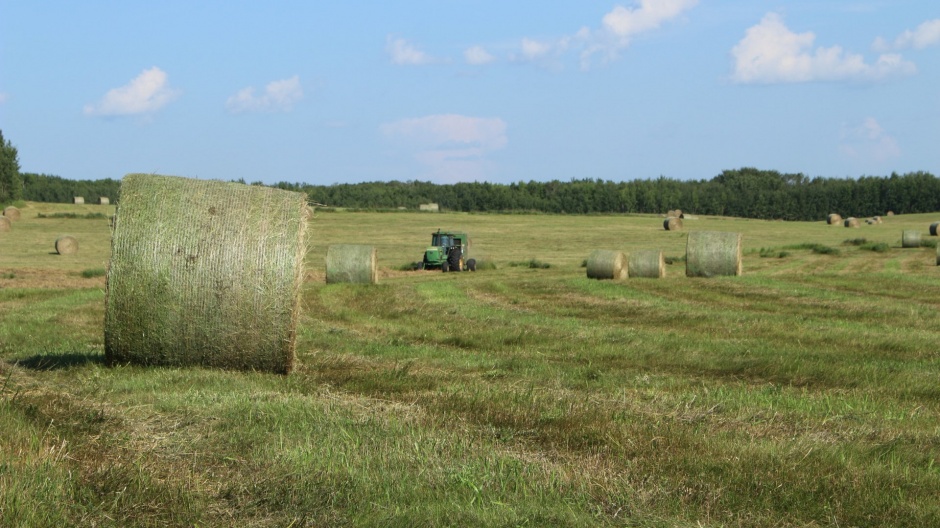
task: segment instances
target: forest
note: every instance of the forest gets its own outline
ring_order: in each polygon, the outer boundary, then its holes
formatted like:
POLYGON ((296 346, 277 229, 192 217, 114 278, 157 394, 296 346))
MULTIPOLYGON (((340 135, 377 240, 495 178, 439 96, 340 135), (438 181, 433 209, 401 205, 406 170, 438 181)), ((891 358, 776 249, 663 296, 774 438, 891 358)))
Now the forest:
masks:
MULTIPOLYGON (((310 201, 327 207, 372 210, 418 209, 422 203, 438 203, 441 210, 461 212, 504 212, 570 214, 597 214, 662 213, 676 208, 691 214, 732 216, 746 218, 812 221, 821 219, 833 212, 846 216, 865 217, 895 213, 919 213, 940 211, 940 178, 922 171, 884 176, 864 176, 856 179, 816 177, 746 167, 725 171, 708 180, 677 180, 664 177, 615 182, 596 179, 573 179, 569 181, 534 181, 500 184, 485 182, 444 184, 416 181, 399 181, 325 185, 279 182, 274 187, 307 193, 310 201)), ((120 179, 72 180, 53 175, 22 173, 23 200, 68 203, 77 195, 93 201, 104 195, 114 203, 119 200, 120 179)))

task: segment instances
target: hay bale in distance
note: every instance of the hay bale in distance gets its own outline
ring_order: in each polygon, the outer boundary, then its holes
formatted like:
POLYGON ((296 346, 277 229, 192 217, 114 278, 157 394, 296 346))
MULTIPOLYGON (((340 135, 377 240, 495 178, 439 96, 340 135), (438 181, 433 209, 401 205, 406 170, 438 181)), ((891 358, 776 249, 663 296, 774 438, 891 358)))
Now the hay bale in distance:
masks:
POLYGON ((872 216, 872 221, 876 224, 881 224, 883 223, 883 219, 879 216, 874 216, 873 218, 872 216))
POLYGON ((302 193, 236 183, 144 174, 130 174, 121 181, 121 199, 113 228, 111 260, 108 267, 104 333, 106 358, 109 364, 129 363, 171 366, 202 366, 288 373, 295 362, 295 340, 306 243, 307 196, 302 193))
POLYGON ((936 248, 936 262, 937 266, 940 266, 940 244, 938 244, 936 248))
POLYGON ((3 209, 3 216, 7 218, 10 222, 19 220, 21 217, 21 212, 17 207, 13 206, 8 206, 3 209))
POLYGON ((917 230, 902 230, 902 248, 919 248, 921 244, 921 232, 917 230))
POLYGON ((674 231, 681 230, 683 226, 682 218, 674 217, 669 217, 664 220, 663 225, 664 229, 668 231, 674 231))
POLYGON ((627 278, 628 270, 627 266, 628 264, 626 257, 623 252, 610 250, 594 250, 590 254, 587 260, 587 277, 592 279, 607 280, 618 280, 627 278))
POLYGON ((687 240, 686 259, 686 276, 691 277, 736 276, 742 275, 742 234, 732 232, 715 232, 702 231, 690 233, 687 240))
POLYGON ((940 222, 935 222, 931 224, 930 223, 929 232, 931 236, 938 236, 938 227, 940 227, 940 222))
POLYGON ((378 270, 375 247, 366 245, 341 245, 330 245, 326 257, 326 283, 345 283, 376 284, 378 280, 378 270))
POLYGON ((108 197, 104 196, 100 197, 99 197, 98 201, 99 205, 109 205, 110 201, 108 197))
POLYGON ((80 196, 77 196, 73 198, 73 203, 76 204, 83 204, 85 203, 84 198, 80 196))
POLYGON ((69 235, 64 235, 57 238, 55 242, 55 250, 60 255, 68 255, 77 253, 78 249, 78 241, 73 237, 69 235))
POLYGON ((851 228, 857 228, 861 225, 860 224, 857 218, 853 217, 849 217, 844 220, 844 227, 851 228))
POLYGON ((629 253, 627 266, 629 278, 661 278, 665 277, 665 260, 662 250, 642 250, 629 253))
POLYGON ((827 224, 832 225, 841 225, 843 220, 841 216, 837 213, 830 213, 827 217, 827 224))
POLYGON ((0 216, 0 232, 6 232, 11 231, 12 227, 12 223, 9 217, 4 216, 0 216))

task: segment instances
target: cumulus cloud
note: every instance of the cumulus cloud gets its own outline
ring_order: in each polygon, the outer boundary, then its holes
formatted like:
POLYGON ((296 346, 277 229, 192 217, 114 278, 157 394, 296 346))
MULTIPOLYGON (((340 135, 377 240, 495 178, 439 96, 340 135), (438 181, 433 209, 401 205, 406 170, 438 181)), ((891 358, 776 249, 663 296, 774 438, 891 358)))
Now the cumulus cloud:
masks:
POLYGON ((881 54, 873 64, 866 63, 861 55, 846 52, 839 46, 814 48, 815 35, 811 32, 795 33, 788 28, 777 13, 767 13, 759 24, 748 29, 744 37, 732 50, 735 65, 731 79, 740 83, 790 83, 820 81, 867 80, 877 80, 897 75, 913 74, 917 68, 897 54, 881 54))
POLYGON ((433 178, 444 181, 472 181, 484 178, 490 165, 486 158, 489 153, 502 149, 507 145, 506 123, 500 118, 482 118, 451 114, 444 114, 401 120, 381 125, 380 130, 385 137, 411 155, 428 170, 433 178))
POLYGON ((841 132, 839 150, 843 156, 853 161, 868 163, 882 163, 897 158, 901 155, 901 151, 895 139, 888 134, 874 118, 868 117, 862 123, 844 126, 841 132))
POLYGON ((234 95, 228 98, 226 102, 226 108, 233 113, 256 112, 288 111, 292 109, 294 104, 302 100, 304 96, 299 77, 295 75, 291 78, 273 81, 267 84, 263 92, 256 95, 254 87, 243 88, 234 95))
POLYGON ((398 65, 424 65, 436 62, 434 58, 421 50, 403 38, 396 38, 387 36, 386 51, 392 63, 398 65))
POLYGON ((467 63, 473 65, 484 65, 492 62, 496 60, 496 58, 481 46, 472 46, 464 51, 464 58, 467 63))
POLYGON ((90 116, 117 116, 147 114, 155 112, 176 98, 180 92, 169 87, 167 74, 157 66, 144 71, 126 85, 109 90, 97 104, 89 104, 84 107, 84 114, 90 116))
POLYGON ((940 19, 933 19, 923 23, 913 30, 907 30, 903 32, 890 42, 880 37, 875 40, 873 45, 873 49, 878 52, 896 51, 913 48, 914 49, 923 49, 930 46, 940 44, 940 19))

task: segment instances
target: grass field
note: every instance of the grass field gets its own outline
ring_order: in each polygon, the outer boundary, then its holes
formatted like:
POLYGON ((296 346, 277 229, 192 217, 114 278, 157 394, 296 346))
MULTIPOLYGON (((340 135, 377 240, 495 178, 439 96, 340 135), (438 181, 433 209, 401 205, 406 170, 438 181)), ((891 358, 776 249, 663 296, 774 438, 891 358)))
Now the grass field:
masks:
POLYGON ((928 228, 940 215, 897 215, 853 230, 817 222, 781 222, 699 217, 677 232, 663 231, 661 217, 318 212, 312 220, 298 344, 298 369, 290 375, 103 365, 104 270, 108 262, 111 206, 28 204, 11 231, 0 236, 0 527, 140 526, 939 526, 940 512, 940 270, 928 228), (686 279, 683 259, 687 234, 695 229, 743 233, 744 276, 686 279), (593 249, 662 249, 670 263, 665 279, 588 280, 582 263, 593 249), (437 228, 465 229, 473 237, 473 256, 496 267, 472 273, 406 272, 437 228), (381 279, 377 285, 324 284, 324 259, 330 243, 372 244, 377 248, 381 279), (79 239, 77 255, 55 255, 54 240, 65 233, 79 239), (920 229, 927 247, 900 249, 904 229, 920 229))

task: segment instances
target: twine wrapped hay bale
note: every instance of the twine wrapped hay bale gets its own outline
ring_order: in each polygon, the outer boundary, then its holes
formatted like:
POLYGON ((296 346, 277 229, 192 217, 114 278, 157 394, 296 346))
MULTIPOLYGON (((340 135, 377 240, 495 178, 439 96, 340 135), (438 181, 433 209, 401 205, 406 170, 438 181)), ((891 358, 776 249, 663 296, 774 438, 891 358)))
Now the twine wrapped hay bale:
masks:
POLYGON ((98 201, 99 205, 109 205, 110 201, 108 197, 104 196, 100 197, 98 201))
POLYGON ((121 180, 121 200, 114 222, 111 259, 108 269, 104 334, 106 358, 110 364, 127 363, 174 366, 192 365, 285 373, 291 371, 295 358, 295 339, 303 272, 307 210, 305 194, 266 187, 156 175, 132 174, 121 180))
POLYGON ((363 245, 331 245, 328 249, 326 260, 326 283, 347 283, 376 284, 378 280, 378 273, 376 251, 373 246, 363 245))
POLYGON ((629 278, 661 278, 665 277, 665 260, 662 250, 642 250, 629 253, 627 269, 629 278))
POLYGON ((827 224, 832 225, 841 225, 843 220, 841 216, 837 213, 830 213, 827 217, 827 224))
POLYGON ((938 236, 938 228, 940 228, 940 222, 935 222, 931 224, 930 223, 929 232, 931 236, 938 236))
POLYGON ((737 276, 742 275, 742 237, 740 233, 726 232, 693 232, 688 235, 686 254, 686 276, 691 277, 737 276))
POLYGON ((9 232, 12 228, 12 224, 9 218, 5 216, 0 216, 0 232, 9 232))
POLYGON ((683 220, 677 217, 669 217, 664 220, 663 225, 664 229, 668 231, 674 231, 681 230, 683 226, 683 220))
POLYGON ((902 233, 902 248, 919 248, 921 244, 921 232, 917 230, 903 230, 902 233))
POLYGON ((77 196, 73 198, 73 203, 76 204, 83 204, 85 203, 84 198, 80 196, 77 196))
POLYGON ((3 216, 7 218, 10 222, 19 220, 21 217, 21 212, 17 207, 13 206, 8 206, 3 209, 3 216))
POLYGON ((597 279, 601 280, 608 279, 618 280, 627 278, 628 270, 626 257, 622 251, 602 250, 593 250, 587 260, 587 277, 593 279, 597 279))
POLYGON ((860 224, 857 218, 851 217, 844 219, 844 227, 849 228, 857 228, 861 225, 860 224))
POLYGON ((60 255, 69 255, 77 253, 78 249, 78 242, 73 236, 65 235, 57 238, 55 242, 55 250, 60 255))

